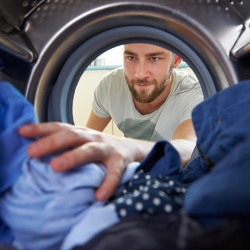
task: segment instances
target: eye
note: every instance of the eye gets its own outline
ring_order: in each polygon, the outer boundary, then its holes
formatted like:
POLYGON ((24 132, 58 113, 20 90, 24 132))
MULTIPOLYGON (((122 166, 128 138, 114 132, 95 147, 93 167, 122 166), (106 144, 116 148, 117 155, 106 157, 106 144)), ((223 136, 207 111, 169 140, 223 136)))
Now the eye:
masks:
POLYGON ((127 57, 129 61, 133 61, 137 59, 133 56, 129 56, 127 57))
POLYGON ((154 62, 155 62, 161 59, 158 57, 151 57, 150 60, 154 62))

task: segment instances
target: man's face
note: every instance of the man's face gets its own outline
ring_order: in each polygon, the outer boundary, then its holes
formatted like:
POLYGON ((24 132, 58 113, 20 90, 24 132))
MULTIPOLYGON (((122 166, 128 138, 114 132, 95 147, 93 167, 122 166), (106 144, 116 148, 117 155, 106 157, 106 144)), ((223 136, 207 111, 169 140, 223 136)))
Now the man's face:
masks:
POLYGON ((153 101, 162 93, 165 88, 171 77, 174 64, 174 57, 173 53, 163 48, 154 45, 146 44, 129 44, 124 46, 124 66, 125 78, 132 95, 133 99, 141 103, 149 103, 153 101))

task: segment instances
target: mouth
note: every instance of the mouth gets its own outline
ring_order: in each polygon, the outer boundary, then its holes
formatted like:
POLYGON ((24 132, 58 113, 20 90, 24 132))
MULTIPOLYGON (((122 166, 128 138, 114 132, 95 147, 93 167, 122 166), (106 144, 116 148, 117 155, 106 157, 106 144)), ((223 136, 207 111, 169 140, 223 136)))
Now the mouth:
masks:
POLYGON ((150 84, 136 83, 138 84, 134 84, 137 86, 141 88, 146 88, 152 85, 150 84))

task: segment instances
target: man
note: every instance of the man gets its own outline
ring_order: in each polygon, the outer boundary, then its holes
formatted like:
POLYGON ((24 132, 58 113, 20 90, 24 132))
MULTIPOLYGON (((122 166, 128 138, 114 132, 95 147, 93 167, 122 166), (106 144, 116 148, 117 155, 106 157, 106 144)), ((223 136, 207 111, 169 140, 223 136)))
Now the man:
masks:
MULTIPOLYGON (((96 198, 101 201, 107 200, 113 193, 117 187, 124 172, 128 164, 132 162, 141 162, 149 153, 156 143, 148 140, 141 140, 124 137, 118 137, 99 132, 98 130, 103 130, 111 118, 106 118, 99 123, 97 118, 91 113, 88 126, 92 127, 91 123, 96 124, 94 129, 83 127, 78 127, 67 124, 54 122, 26 125, 19 129, 19 133, 23 136, 29 138, 39 137, 39 140, 31 144, 28 148, 28 154, 32 157, 41 157, 59 151, 64 152, 51 159, 50 164, 55 171, 62 172, 88 162, 101 162, 107 169, 107 173, 103 182, 96 192, 96 198)), ((162 73, 163 68, 168 69, 167 74, 165 73, 165 87, 155 100, 148 103, 143 103, 135 99, 133 102, 140 115, 156 111, 165 101, 170 99, 175 75, 167 77, 171 67, 177 67, 181 60, 178 56, 173 57, 172 53, 162 48, 156 46, 144 44, 132 44, 125 46, 125 53, 130 67, 126 67, 126 73, 130 69, 137 68, 136 74, 133 78, 143 80, 133 88, 137 91, 141 91, 147 96, 148 92, 151 93, 155 85, 159 86, 159 82, 164 85, 164 77, 162 73), (155 76, 150 73, 142 73, 148 71, 147 66, 153 64, 155 76), (140 56, 143 60, 137 61, 139 51, 147 56, 140 56), (157 67, 157 61, 160 66, 162 62, 164 66, 157 67), (145 49, 141 50, 142 46, 145 49), (158 68, 161 71, 157 72, 158 68)), ((196 137, 191 119, 191 113, 188 119, 181 122, 170 137, 169 141, 179 153, 182 167, 189 161, 196 143, 196 137)), ((138 80, 133 80, 130 73, 125 74, 132 79, 131 83, 138 80)), ((162 117, 167 120, 168 113, 162 117)), ((193 87, 197 87, 197 82, 192 84, 193 87)), ((199 96, 201 95, 200 88, 197 91, 199 96)), ((121 113, 121 108, 124 106, 124 102, 119 108, 121 113)), ((202 99, 198 98, 197 104, 202 99)), ((190 99, 187 103, 187 106, 191 100, 190 99)), ((186 91, 184 87, 183 94, 186 91)))
POLYGON ((120 68, 113 71, 104 77, 96 88, 94 98, 93 107, 86 125, 88 127, 102 132, 112 118, 114 122, 126 137, 151 141, 168 140, 175 138, 176 134, 181 134, 180 138, 185 138, 194 134, 193 127, 191 120, 191 112, 194 107, 203 100, 202 92, 198 81, 186 72, 173 70, 178 67, 182 60, 180 57, 165 49, 151 44, 128 44, 124 46, 124 69, 120 68))

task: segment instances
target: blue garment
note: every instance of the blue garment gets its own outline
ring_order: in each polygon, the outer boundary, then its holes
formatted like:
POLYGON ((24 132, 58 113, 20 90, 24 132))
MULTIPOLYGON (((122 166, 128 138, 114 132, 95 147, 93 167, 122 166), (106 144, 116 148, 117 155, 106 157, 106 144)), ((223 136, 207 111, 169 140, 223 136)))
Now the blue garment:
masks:
POLYGON ((25 152, 26 148, 30 141, 19 136, 17 129, 22 125, 36 122, 33 107, 28 101, 24 101, 24 97, 9 84, 5 82, 0 82, 0 149, 1 147, 0 154, 0 194, 6 191, 16 180, 19 176, 21 172, 21 168, 20 167, 26 156, 25 152), (13 159, 13 154, 15 151, 15 156, 13 159))
MULTIPOLYGON (((16 181, 19 176, 21 172, 21 165, 25 158, 26 145, 28 145, 29 141, 25 139, 18 136, 17 130, 19 126, 25 123, 32 123, 36 121, 33 108, 31 104, 23 101, 23 96, 18 92, 9 84, 5 82, 0 82, 0 150, 0 196, 16 181), (13 159, 13 152, 15 152, 15 156, 13 159)), ((0 218, 0 242, 10 242, 12 238, 11 234, 8 228, 0 218)))
MULTIPOLYGON (((1 209, 2 219, 13 226, 15 237, 23 246, 27 242, 32 243, 26 249, 39 249, 38 246, 49 249, 62 244, 61 250, 67 250, 79 244, 84 244, 97 233, 119 221, 119 216, 123 218, 124 207, 128 206, 128 199, 132 197, 135 202, 147 201, 144 196, 147 185, 147 175, 155 182, 149 184, 151 194, 158 198, 163 190, 166 199, 171 203, 171 207, 160 208, 157 212, 174 211, 182 206, 184 188, 189 187, 184 198, 184 209, 200 222, 212 220, 216 218, 221 219, 234 217, 238 219, 244 216, 249 216, 250 206, 250 189, 249 185, 250 167, 250 134, 249 130, 250 118, 249 108, 250 104, 250 81, 244 81, 236 85, 222 91, 209 98, 195 108, 193 112, 193 122, 198 139, 197 144, 199 156, 194 160, 183 170, 180 165, 180 159, 176 150, 166 141, 158 142, 147 157, 140 165, 137 173, 133 176, 134 171, 136 167, 131 167, 132 171, 124 177, 122 183, 129 182, 119 188, 113 200, 107 205, 95 201, 93 197, 93 188, 98 186, 105 173, 105 168, 96 164, 77 168, 67 173, 54 173, 48 164, 50 158, 20 160, 22 171, 22 175, 18 178, 20 174, 20 165, 13 164, 13 172, 17 171, 16 178, 12 180, 10 173, 7 187, 13 186, 11 190, 3 189, 6 203, 1 209), (142 185, 141 195, 134 194, 135 189, 139 191, 142 185), (27 234, 23 235, 24 226, 28 229, 27 234), (39 239, 44 232, 48 238, 39 239), (82 197, 88 197, 87 204, 83 201, 82 197), (93 187, 92 175, 97 182, 93 187), (58 238, 64 233, 64 241, 58 238), (81 178, 87 178, 85 182, 81 183, 81 178), (38 244, 41 239, 44 245, 38 244), (174 181, 174 185, 170 184, 170 180, 174 181), (90 190, 90 194, 86 192, 86 188, 90 190), (46 229, 41 226, 46 224, 46 229), (125 187, 127 193, 123 193, 125 187), (69 220, 63 219, 69 216, 69 220), (154 192, 154 188, 159 192, 154 192), (46 185, 50 181, 50 185, 46 185), (164 190, 160 189, 164 186, 164 190)), ((140 212, 141 205, 129 210, 132 214, 140 212)), ((1 125, 1 136, 10 124, 5 127, 1 125)), ((11 157, 7 164, 12 164, 15 157, 11 157)), ((24 140, 22 145, 26 147, 28 141, 24 140)), ((17 133, 10 134, 15 137, 17 133)), ((153 204, 153 198, 149 201, 153 204)), ((2 143, 2 147, 6 144, 2 143)))
MULTIPOLYGON (((0 185, 1 190, 0 203, 0 218, 5 222, 1 224, 1 233, 0 238, 2 242, 10 240, 11 236, 6 225, 10 228, 16 242, 21 246, 28 250, 51 249, 59 249, 65 239, 67 239, 63 249, 71 249, 79 239, 82 244, 88 240, 101 230, 119 221, 118 217, 113 209, 95 200, 94 192, 96 188, 100 186, 105 176, 106 168, 100 164, 94 163, 84 165, 64 173, 57 173, 52 170, 49 163, 52 156, 44 157, 40 159, 32 159, 27 156, 26 151, 26 147, 32 141, 23 138, 18 134, 17 129, 22 125, 36 121, 32 105, 8 83, 0 82, 0 141, 1 145, 0 156, 0 176, 1 180, 0 185), (102 223, 98 222, 94 224, 90 221, 91 217, 86 215, 91 214, 91 210, 95 211, 97 207, 102 207, 102 223), (84 227, 89 229, 89 233, 84 235, 78 234, 71 235, 70 232, 80 221, 84 227)), ((121 184, 131 179, 139 163, 134 163, 129 165, 122 179, 121 184)), ((92 212, 95 218, 98 218, 97 214, 92 212)))
MULTIPOLYGON (((200 156, 194 163, 190 163, 190 168, 194 173, 198 169, 202 169, 208 173, 191 185, 186 194, 184 204, 184 208, 190 215, 194 216, 200 221, 209 221, 210 218, 240 218, 250 215, 250 187, 249 183, 250 177, 250 131, 249 127, 250 121, 250 81, 246 80, 239 83, 220 92, 209 98, 195 108, 192 116, 195 129, 198 138, 197 145, 200 156)), ((186 177, 191 173, 187 173, 186 177)))
MULTIPOLYGON (((100 231, 118 222, 122 216, 121 210, 130 209, 128 214, 144 214, 169 213, 181 207, 185 190, 178 181, 181 180, 180 163, 179 155, 170 143, 163 141, 157 143, 148 156, 140 165, 139 173, 133 175, 139 163, 129 164, 122 179, 121 184, 112 200, 106 205, 95 200, 94 191, 102 182, 107 170, 100 164, 88 164, 64 173, 57 173, 52 170, 49 163, 52 156, 44 157, 40 159, 30 159, 25 152, 26 146, 31 142, 20 137, 15 129, 28 122, 35 122, 33 110, 32 106, 9 84, 1 84, 0 89, 12 96, 18 95, 19 102, 12 101, 12 109, 8 109, 8 116, 20 121, 11 135, 16 146, 20 153, 16 155, 16 151, 6 151, 9 161, 1 163, 1 170, 12 164, 12 171, 18 177, 9 184, 9 189, 4 189, 0 200, 1 206, 0 213, 3 220, 11 229, 15 240, 18 244, 26 249, 58 249, 67 250, 79 244, 84 244, 100 231), (15 113, 15 103, 21 104, 24 109, 27 105, 31 112, 29 116, 22 112, 15 113), (133 199, 133 204, 128 206, 128 199, 133 199), (137 206, 143 203, 146 211, 137 206), (139 191, 143 184, 144 190, 139 191), (126 189, 127 195, 123 195, 126 189), (168 164, 169 168, 164 167, 168 164)), ((12 128, 12 124, 7 121, 6 126, 2 128, 2 134, 5 133, 6 127, 12 128)), ((2 99, 8 104, 9 99, 2 95, 2 99)), ((6 138, 2 138, 2 144, 5 145, 6 138)), ((7 112, 3 106, 0 112, 7 112)), ((5 116, 2 116, 4 122, 5 116)))

